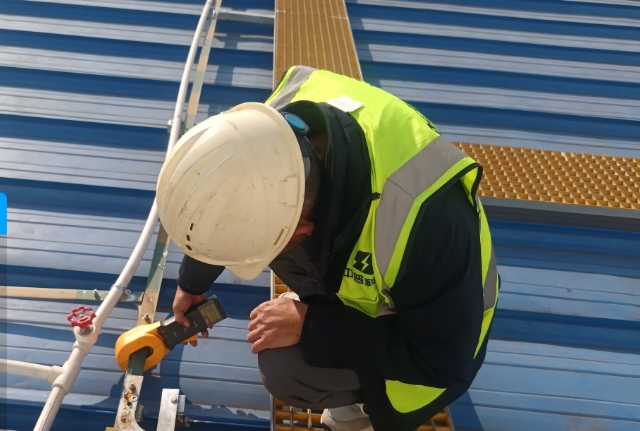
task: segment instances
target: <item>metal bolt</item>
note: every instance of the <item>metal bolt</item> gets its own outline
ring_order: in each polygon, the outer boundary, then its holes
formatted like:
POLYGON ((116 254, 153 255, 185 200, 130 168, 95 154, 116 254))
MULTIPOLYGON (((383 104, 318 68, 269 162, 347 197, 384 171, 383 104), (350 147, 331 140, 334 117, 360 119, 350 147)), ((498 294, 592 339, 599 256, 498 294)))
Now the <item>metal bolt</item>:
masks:
POLYGON ((126 397, 128 393, 126 392, 128 391, 123 391, 122 395, 125 397, 126 397))
POLYGON ((131 402, 136 402, 138 399, 138 397, 134 395, 135 396, 131 396, 130 399, 131 402))
POLYGON ((171 402, 173 403, 177 403, 178 400, 176 396, 172 396, 171 398, 171 402))
POLYGON ((143 315, 143 319, 147 322, 150 323, 151 320, 149 315, 150 314, 146 313, 143 315))
POLYGON ((97 289, 94 289, 93 292, 93 294, 96 299, 100 299, 100 295, 97 289))
POLYGON ((129 386, 129 387, 131 390, 135 390, 136 388, 134 383, 132 381, 129 386))
POLYGON ((130 295, 131 294, 131 290, 125 290, 125 292, 123 292, 127 295, 130 295))

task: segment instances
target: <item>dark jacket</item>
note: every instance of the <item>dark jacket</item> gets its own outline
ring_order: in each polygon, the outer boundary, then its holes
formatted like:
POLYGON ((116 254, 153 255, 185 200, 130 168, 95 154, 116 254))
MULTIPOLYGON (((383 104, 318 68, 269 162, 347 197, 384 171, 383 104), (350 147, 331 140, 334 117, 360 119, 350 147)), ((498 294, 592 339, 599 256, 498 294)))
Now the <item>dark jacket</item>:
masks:
MULTIPOLYGON (((310 124, 311 133, 326 128, 330 141, 325 173, 314 215, 315 230, 312 236, 301 245, 275 259, 269 267, 309 305, 302 333, 301 343, 308 364, 320 367, 349 368, 356 372, 360 381, 365 403, 376 431, 411 431, 465 392, 474 378, 484 358, 486 341, 474 361, 474 354, 479 337, 483 310, 479 220, 460 183, 454 183, 424 203, 413 228, 397 280, 391 291, 396 314, 372 318, 353 308, 346 306, 336 297, 347 262, 362 229, 372 200, 370 162, 362 129, 351 116, 326 104, 296 102, 283 109, 297 114, 310 124), (385 395, 385 379, 446 389, 439 399, 420 410, 407 414, 400 414, 393 409, 385 395)), ((180 269, 179 285, 187 292, 195 294, 206 292, 223 269, 199 263, 185 256, 180 269)))

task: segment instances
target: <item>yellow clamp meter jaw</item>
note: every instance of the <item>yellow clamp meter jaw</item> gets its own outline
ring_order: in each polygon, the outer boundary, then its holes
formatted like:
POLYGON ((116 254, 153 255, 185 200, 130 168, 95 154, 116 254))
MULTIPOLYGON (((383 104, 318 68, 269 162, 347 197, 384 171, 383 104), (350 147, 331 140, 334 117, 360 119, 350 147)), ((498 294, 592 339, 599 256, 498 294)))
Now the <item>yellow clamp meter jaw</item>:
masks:
POLYGON ((122 334, 118 339, 115 346, 116 361, 122 370, 126 371, 130 356, 141 349, 148 348, 149 352, 142 369, 146 371, 156 365, 177 345, 183 342, 197 340, 198 334, 227 317, 226 313, 215 295, 206 300, 191 307, 185 314, 190 323, 189 328, 177 323, 173 317, 165 321, 161 321, 146 325, 140 325, 122 334))

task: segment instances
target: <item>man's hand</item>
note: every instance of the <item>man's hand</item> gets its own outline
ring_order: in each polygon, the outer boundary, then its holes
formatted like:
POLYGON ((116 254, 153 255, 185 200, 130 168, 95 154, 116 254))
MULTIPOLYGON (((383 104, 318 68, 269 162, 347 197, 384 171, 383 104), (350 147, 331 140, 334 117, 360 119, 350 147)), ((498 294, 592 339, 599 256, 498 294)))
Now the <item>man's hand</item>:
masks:
POLYGON ((301 335, 304 320, 308 306, 305 304, 289 298, 276 298, 276 299, 262 303, 252 311, 250 315, 251 321, 248 326, 249 332, 247 339, 252 343, 251 352, 255 354, 265 349, 285 347, 299 343, 301 335))
MULTIPOLYGON (((206 300, 206 294, 196 295, 192 295, 185 292, 178 285, 172 306, 176 322, 181 324, 186 327, 190 326, 189 320, 185 317, 184 313, 193 305, 206 300)), ((201 333, 204 338, 208 337, 208 331, 206 330, 201 333)), ((192 341, 189 343, 193 346, 197 346, 197 341, 192 341)), ((186 345, 186 342, 182 343, 186 345)))

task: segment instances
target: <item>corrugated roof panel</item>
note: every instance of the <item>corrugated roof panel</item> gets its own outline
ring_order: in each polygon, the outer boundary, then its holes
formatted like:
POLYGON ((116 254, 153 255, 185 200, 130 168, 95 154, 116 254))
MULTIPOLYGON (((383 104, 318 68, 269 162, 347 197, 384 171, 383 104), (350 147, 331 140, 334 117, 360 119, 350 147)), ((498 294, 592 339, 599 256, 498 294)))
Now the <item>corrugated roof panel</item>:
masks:
MULTIPOLYGON (((179 388, 188 398, 186 413, 192 420, 208 423, 243 422, 246 429, 254 427, 251 417, 264 427, 269 396, 262 386, 253 355, 246 354, 246 319, 230 317, 216 328, 216 334, 206 340, 200 340, 197 348, 178 346, 151 373, 146 373, 141 398, 148 420, 141 425, 147 429, 155 428, 152 417, 157 416, 159 395, 163 387, 179 388)), ((48 365, 62 364, 67 358, 70 345, 74 339, 66 320, 69 309, 77 304, 66 302, 55 303, 38 301, 7 300, 3 313, 9 321, 4 328, 9 334, 3 347, 8 359, 21 360, 48 365), (39 321, 33 322, 36 315, 39 321)), ((85 361, 81 372, 73 388, 73 396, 65 400, 66 415, 75 410, 76 417, 84 419, 90 429, 98 429, 94 421, 102 414, 110 413, 112 426, 122 385, 123 373, 117 365, 113 353, 113 346, 119 334, 136 325, 137 309, 117 307, 105 323, 100 338, 85 361)), ((7 375, 9 403, 24 404, 42 402, 49 387, 48 382, 20 376, 7 375)), ((6 418, 12 429, 26 430, 34 427, 36 416, 24 418, 6 418)), ((68 429, 68 422, 58 420, 53 429, 68 429)), ((158 318, 167 319, 167 311, 156 314, 158 318)))
POLYGON ((492 1, 474 2, 459 0, 445 3, 383 0, 348 0, 347 4, 365 80, 377 84, 412 103, 437 125, 451 140, 639 157, 640 149, 637 140, 640 117, 640 88, 638 55, 640 34, 636 31, 640 21, 639 8, 626 4, 597 4, 581 2, 552 1, 546 2, 520 1, 508 2, 492 1))
MULTIPOLYGON (((155 184, 168 140, 167 121, 171 117, 188 48, 204 1, 169 2, 125 1, 104 4, 88 1, 8 1, 0 3, 0 18, 6 24, 0 32, 0 105, 0 150, 2 154, 0 188, 9 197, 8 285, 106 290, 120 273, 137 239, 152 201, 155 184)), ((260 383, 255 356, 250 354, 246 340, 246 314, 268 296, 269 275, 265 273, 249 284, 226 273, 219 279, 216 291, 231 317, 217 328, 215 338, 201 342, 197 349, 178 347, 146 379, 142 397, 149 417, 157 416, 159 390, 163 387, 179 387, 188 397, 187 415, 203 423, 192 425, 199 430, 212 421, 244 429, 265 427, 269 396, 260 383)), ((271 89, 273 25, 222 21, 218 23, 198 113, 198 122, 240 102, 265 100, 271 89)), ((126 303, 116 308, 88 359, 53 429, 66 429, 77 420, 92 429, 113 424, 122 377, 112 354, 116 336, 135 325, 139 311, 126 303)), ((9 334, 5 343, 8 358, 59 366, 66 360, 74 340, 65 317, 76 303, 33 300, 8 300, 3 308, 3 332, 9 334)), ((8 429, 32 429, 50 386, 45 381, 10 375, 6 384, 13 415, 6 417, 8 429)), ((169 252, 158 317, 167 317, 181 255, 173 245, 169 252)), ((274 15, 270 1, 225 1, 226 9, 274 15)), ((149 248, 129 288, 143 290, 152 255, 149 248)))
MULTIPOLYGON (((0 111, 0 189, 9 196, 8 285, 104 290, 114 282, 136 240, 153 197, 154 184, 168 139, 166 124, 172 112, 182 68, 203 0, 166 1, 122 0, 99 4, 91 0, 3 1, 0 5, 0 111)), ((444 3, 403 0, 346 0, 364 79, 405 98, 433 121, 450 140, 639 157, 640 49, 640 10, 634 2, 456 0, 444 3)), ((492 221, 497 257, 503 279, 502 296, 485 364, 471 390, 451 407, 457 430, 613 429, 623 431, 637 429, 640 328, 640 238, 637 233, 492 221)), ((231 315, 197 350, 180 346, 146 379, 143 399, 150 416, 157 414, 157 391, 162 387, 179 387, 188 396, 187 415, 205 422, 192 424, 197 431, 213 421, 234 429, 266 428, 268 400, 246 341, 246 313, 267 297, 268 274, 248 284, 225 273, 215 291, 231 315)), ((220 21, 217 27, 199 111, 199 120, 243 101, 264 101, 272 86, 273 25, 220 21)), ((96 429, 112 425, 122 376, 110 352, 118 334, 136 324, 137 312, 130 304, 115 309, 62 411, 56 430, 82 425, 96 429)), ((60 365, 74 342, 65 315, 77 303, 10 300, 3 306, 8 320, 1 322, 10 358, 60 365)), ((9 429, 31 429, 49 386, 41 381, 10 376, 9 429)), ((168 315, 180 254, 171 247, 161 296, 159 318, 168 315)), ((223 8, 273 15, 272 0, 223 0, 223 8)), ((129 288, 143 290, 151 258, 149 250, 129 288)))
POLYGON ((637 429, 640 412, 637 397, 633 392, 638 383, 639 370, 638 355, 606 352, 594 350, 504 341, 491 341, 484 365, 474 383, 473 388, 452 406, 452 413, 457 430, 515 430, 534 431, 542 428, 549 430, 604 430, 631 431, 637 429), (514 386, 518 387, 518 391, 513 391, 514 386))

